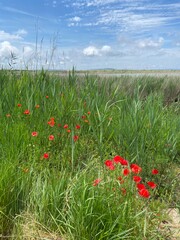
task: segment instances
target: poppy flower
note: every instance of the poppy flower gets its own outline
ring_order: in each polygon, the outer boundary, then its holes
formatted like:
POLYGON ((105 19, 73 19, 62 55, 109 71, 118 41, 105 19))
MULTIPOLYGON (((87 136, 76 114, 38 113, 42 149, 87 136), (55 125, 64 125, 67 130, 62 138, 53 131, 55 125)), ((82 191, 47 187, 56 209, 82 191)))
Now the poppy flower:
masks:
POLYGON ((65 124, 63 128, 66 129, 68 128, 68 124, 65 124))
POLYGON ((80 118, 85 119, 87 117, 84 115, 80 118))
POLYGON ((144 188, 140 190, 139 191, 139 195, 145 198, 149 198, 150 196, 150 195, 149 191, 145 188, 144 188))
POLYGON ((43 156, 44 159, 48 159, 49 158, 49 154, 48 153, 44 153, 43 156))
POLYGON ((89 111, 86 113, 89 115, 92 113, 89 111))
POLYGON ((126 189, 125 188, 121 188, 121 191, 123 195, 126 195, 126 189))
POLYGON ((120 184, 123 184, 124 182, 123 178, 120 176, 117 178, 119 180, 120 184))
POLYGON ((38 136, 38 132, 35 131, 30 134, 34 137, 38 136))
POLYGON ((37 110, 40 106, 41 105, 36 105, 35 107, 37 110))
POLYGON ((74 142, 76 142, 79 138, 79 136, 75 135, 73 138, 74 142))
POLYGON ((23 105, 19 103, 18 102, 17 106, 20 107, 23 105))
POLYGON ((30 113, 30 111, 28 109, 24 111, 25 116, 26 115, 29 115, 30 113))
POLYGON ((46 98, 47 99, 50 97, 47 95, 46 98))
POLYGON ((107 160, 106 159, 105 164, 110 170, 114 170, 115 168, 112 160, 107 160))
POLYGON ((67 133, 70 133, 72 131, 69 129, 68 128, 67 133))
POLYGON ((160 172, 156 169, 153 169, 152 172, 153 175, 155 175, 159 173, 160 172))
POLYGON ((55 119, 56 118, 52 117, 51 117, 49 122, 48 120, 48 125, 52 127, 54 127, 55 123, 55 119))
POLYGON ((99 178, 93 181, 93 186, 97 186, 101 181, 101 179, 99 178))
POLYGON ((54 135, 50 135, 49 138, 50 141, 53 141, 54 139, 54 135))
POLYGON ((137 174, 142 171, 142 168, 136 164, 131 164, 130 167, 132 172, 137 174))
POLYGON ((79 129, 81 128, 80 125, 75 125, 77 126, 74 128, 79 129))
POLYGON ((138 183, 143 179, 139 176, 133 176, 133 181, 137 183, 138 183))
POLYGON ((123 175, 125 176, 129 175, 130 171, 128 168, 125 168, 123 171, 123 175))
POLYGON ((138 190, 145 189, 146 188, 144 184, 139 183, 135 186, 137 186, 138 190))
POLYGON ((113 159, 115 163, 119 163, 124 166, 127 166, 128 165, 128 161, 121 157, 121 156, 118 155, 113 158, 113 159))
POLYGON ((149 181, 148 183, 147 181, 148 186, 153 189, 157 187, 157 185, 153 182, 149 181))

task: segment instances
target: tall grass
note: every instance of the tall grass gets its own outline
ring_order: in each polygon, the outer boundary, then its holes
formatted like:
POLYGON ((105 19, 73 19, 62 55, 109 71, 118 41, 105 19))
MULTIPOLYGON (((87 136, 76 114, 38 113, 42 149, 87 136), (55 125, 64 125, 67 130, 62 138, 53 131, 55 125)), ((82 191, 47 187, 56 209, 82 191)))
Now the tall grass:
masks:
POLYGON ((74 69, 65 77, 53 75, 43 70, 39 72, 22 71, 17 72, 0 70, 0 127, 1 131, 0 138, 0 230, 1 236, 10 236, 15 239, 36 239, 33 232, 29 230, 25 225, 31 222, 36 230, 36 234, 45 231, 46 234, 55 234, 65 239, 140 239, 161 239, 162 233, 158 231, 158 225, 163 217, 161 213, 162 209, 169 204, 179 204, 176 195, 178 179, 176 171, 180 158, 180 134, 179 105, 175 103, 167 104, 166 93, 168 88, 173 89, 175 98, 178 91, 179 84, 170 80, 150 78, 138 79, 117 78, 104 80, 96 76, 89 76, 79 77, 74 69), (117 176, 122 176, 123 166, 109 172, 104 163, 107 159, 111 159, 116 155, 120 155, 132 163, 136 163, 142 167, 141 177, 146 181, 156 181, 157 189, 151 191, 151 199, 145 199, 137 194, 135 183, 128 177, 124 186, 117 180, 117 176), (158 176, 152 176, 151 171, 154 167, 159 170, 158 176), (94 179, 102 179, 98 186, 93 186, 94 179), (43 157, 45 152, 50 155, 47 159, 43 157), (31 132, 38 132, 37 136, 33 137, 31 132), (50 135, 54 135, 54 140, 49 140, 50 135), (30 114, 25 114, 26 110, 30 110, 30 114), (126 193, 121 190, 126 187, 126 193))

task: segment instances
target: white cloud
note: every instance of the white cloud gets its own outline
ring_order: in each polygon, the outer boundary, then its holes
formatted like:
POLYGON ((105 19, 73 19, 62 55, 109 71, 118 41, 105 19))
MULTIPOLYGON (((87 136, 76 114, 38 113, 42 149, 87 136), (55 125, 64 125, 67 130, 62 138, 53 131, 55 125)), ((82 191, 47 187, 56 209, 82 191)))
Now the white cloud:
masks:
POLYGON ((161 37, 159 37, 159 39, 155 41, 156 40, 153 40, 150 38, 142 40, 140 40, 137 42, 137 46, 142 49, 144 49, 151 48, 149 49, 159 48, 163 45, 164 41, 165 40, 161 37))
POLYGON ((100 48, 98 48, 94 46, 90 46, 86 48, 83 50, 83 54, 86 56, 100 56, 109 55, 113 55, 113 53, 112 49, 109 45, 105 45, 100 48))
POLYGON ((3 58, 9 58, 11 55, 11 53, 15 54, 15 55, 19 53, 19 50, 9 42, 8 41, 4 41, 0 43, 0 57, 3 58))
POLYGON ((69 23, 68 24, 69 27, 74 26, 78 26, 80 21, 81 21, 81 18, 78 16, 74 16, 76 17, 70 18, 68 19, 69 23))
POLYGON ((97 49, 97 48, 93 46, 90 46, 88 47, 83 50, 83 54, 86 56, 99 56, 100 54, 99 49, 97 49))
POLYGON ((0 32, 0 41, 5 41, 18 40, 22 40, 22 37, 18 34, 11 34, 2 30, 0 32))
POLYGON ((27 35, 27 31, 24 29, 20 29, 14 33, 18 35, 18 36, 22 36, 27 35))

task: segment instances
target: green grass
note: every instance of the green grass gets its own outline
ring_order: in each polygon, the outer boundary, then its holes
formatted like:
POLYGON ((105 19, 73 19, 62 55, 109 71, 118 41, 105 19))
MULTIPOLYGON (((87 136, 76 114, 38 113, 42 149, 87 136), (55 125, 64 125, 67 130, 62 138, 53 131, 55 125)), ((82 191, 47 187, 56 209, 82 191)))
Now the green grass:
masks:
POLYGON ((68 240, 97 240, 130 239, 134 240, 151 239, 163 239, 163 233, 158 231, 159 224, 163 219, 162 209, 172 206, 180 208, 180 204, 178 196, 178 166, 180 159, 180 111, 178 103, 174 101, 179 91, 179 82, 172 79, 149 77, 145 76, 138 78, 124 76, 117 78, 103 79, 97 76, 86 75, 80 78, 74 69, 65 77, 51 74, 43 70, 39 72, 18 72, 0 70, 0 175, 0 237, 10 236, 14 239, 34 239, 45 234, 50 236, 54 234, 68 240), (113 159, 118 154, 129 161, 128 169, 132 163, 140 165, 142 169, 140 175, 144 184, 148 181, 153 181, 158 185, 155 190, 148 188, 151 197, 146 199, 139 195, 135 183, 132 179, 133 173, 125 177, 122 173, 124 167, 119 164, 115 166, 115 170, 111 171, 104 164, 106 160, 113 159), (97 186, 92 186, 95 179, 102 179, 97 186), (153 176, 151 172, 155 167, 160 173, 153 176), (117 177, 123 177, 126 181, 121 184, 117 177), (48 159, 43 158, 44 153, 50 154, 48 159), (30 134, 38 131, 38 136, 34 137, 30 134), (29 110, 31 114, 24 114, 24 110, 29 110), (54 140, 49 140, 50 135, 54 135, 54 140), (74 136, 79 136, 76 142, 74 136), (47 123, 51 121, 52 126, 47 123), (80 129, 75 128, 79 125, 80 129))

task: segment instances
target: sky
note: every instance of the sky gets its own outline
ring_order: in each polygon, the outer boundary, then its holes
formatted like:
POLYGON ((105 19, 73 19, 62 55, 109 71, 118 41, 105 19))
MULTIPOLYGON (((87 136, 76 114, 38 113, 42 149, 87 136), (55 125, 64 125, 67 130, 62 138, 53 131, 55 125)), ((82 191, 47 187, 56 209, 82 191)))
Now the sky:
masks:
POLYGON ((78 70, 101 69, 107 68, 120 69, 180 69, 180 0, 174 0, 86 0, 0 0, 0 68, 29 69, 37 68, 69 70, 74 66, 78 70))

